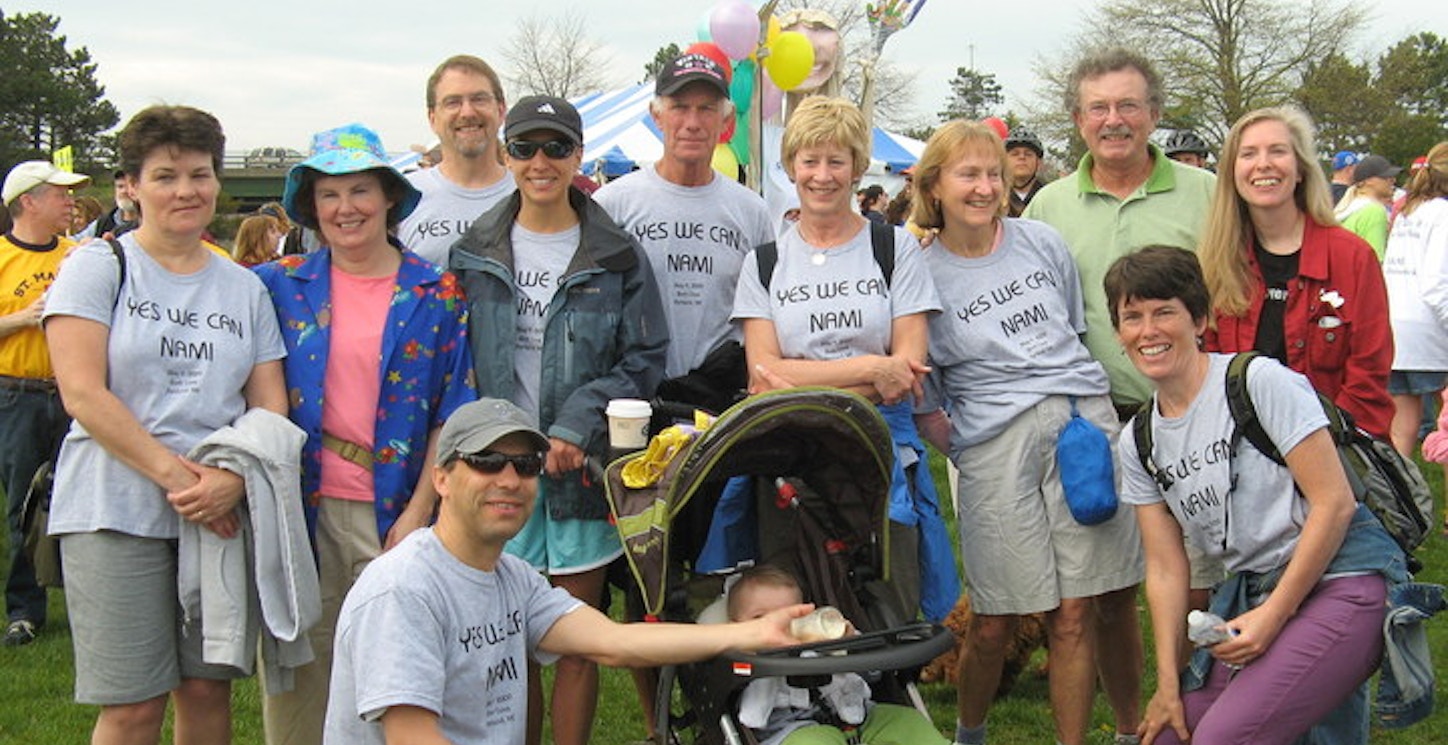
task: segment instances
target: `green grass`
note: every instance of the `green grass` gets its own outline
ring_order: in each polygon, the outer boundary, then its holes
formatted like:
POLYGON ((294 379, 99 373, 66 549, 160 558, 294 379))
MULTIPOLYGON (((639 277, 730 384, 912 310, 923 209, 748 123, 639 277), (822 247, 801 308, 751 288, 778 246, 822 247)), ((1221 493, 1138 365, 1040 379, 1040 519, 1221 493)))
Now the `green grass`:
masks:
MULTIPOLYGON (((0 745, 50 743, 78 743, 87 741, 96 710, 72 702, 73 665, 62 592, 50 593, 50 623, 34 644, 19 648, 0 648, 0 745)), ((1045 680, 1027 671, 1010 696, 996 703, 990 714, 992 745, 1035 745, 1054 741, 1045 680)), ((605 668, 602 672, 600 703, 593 738, 596 745, 624 745, 643 738, 644 728, 628 671, 605 668)), ((243 744, 262 743, 260 709, 255 679, 237 682, 233 695, 235 742, 243 744)), ((1441 705, 1431 718, 1413 728, 1396 731, 1374 729, 1369 740, 1376 745, 1421 745, 1429 743, 1448 743, 1448 714, 1441 705)), ((1419 576, 1422 581, 1448 583, 1448 541, 1437 529, 1419 553, 1427 568, 1419 576)), ((938 727, 947 734, 954 730, 954 688, 941 684, 925 686, 922 691, 938 727)), ((1440 617, 1429 623, 1429 636, 1440 684, 1448 677, 1448 618, 1440 617)), ((1111 716, 1102 696, 1097 697, 1093 720, 1092 743, 1109 743, 1111 716)), ((1432 464, 1424 470, 1439 500, 1434 522, 1442 520, 1443 471, 1432 464)), ((1143 696, 1149 696, 1154 686, 1153 666, 1148 662, 1143 696)))

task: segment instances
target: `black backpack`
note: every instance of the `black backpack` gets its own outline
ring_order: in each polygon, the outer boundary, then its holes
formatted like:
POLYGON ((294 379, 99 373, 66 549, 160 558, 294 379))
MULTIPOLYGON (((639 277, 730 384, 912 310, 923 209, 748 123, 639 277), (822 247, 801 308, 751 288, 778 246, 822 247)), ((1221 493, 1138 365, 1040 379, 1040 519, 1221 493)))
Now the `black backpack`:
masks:
MULTIPOLYGON (((1428 517, 1432 512, 1432 495, 1415 462, 1402 457, 1391 444, 1370 435, 1357 427, 1349 414, 1318 392, 1318 397, 1328 420, 1328 429, 1336 446, 1354 495, 1371 510, 1408 557, 1409 570, 1417 572, 1422 566, 1410 553, 1426 539, 1430 524, 1428 517)), ((1285 459, 1263 429, 1248 389, 1246 375, 1248 366, 1261 355, 1257 352, 1244 352, 1235 355, 1229 363, 1226 378, 1226 396, 1234 424, 1231 445, 1234 456, 1243 439, 1276 463, 1285 466, 1285 459)), ((1163 491, 1170 486, 1172 477, 1156 465, 1151 455, 1153 445, 1151 421, 1154 405, 1149 399, 1141 407, 1133 420, 1133 430, 1138 457, 1143 467, 1163 491)))

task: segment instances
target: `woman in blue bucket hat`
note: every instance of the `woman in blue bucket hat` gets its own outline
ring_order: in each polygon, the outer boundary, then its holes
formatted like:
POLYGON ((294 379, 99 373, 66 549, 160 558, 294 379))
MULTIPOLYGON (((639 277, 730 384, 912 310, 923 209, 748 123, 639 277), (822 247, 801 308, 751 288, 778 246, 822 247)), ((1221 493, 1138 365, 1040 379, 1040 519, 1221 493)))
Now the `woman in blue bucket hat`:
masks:
POLYGON ((271 745, 321 742, 330 672, 333 630, 345 593, 369 561, 430 521, 437 497, 429 474, 438 429, 455 408, 476 397, 472 382, 465 302, 453 275, 403 249, 392 232, 417 206, 422 196, 389 162, 378 135, 360 124, 349 124, 314 135, 311 157, 289 170, 282 204, 293 221, 320 234, 322 248, 314 253, 284 257, 255 269, 271 293, 288 353, 285 368, 291 419, 309 435, 303 450, 303 500, 318 559, 323 613, 310 638, 318 660, 298 671, 294 691, 268 693, 264 709, 267 742, 271 745))

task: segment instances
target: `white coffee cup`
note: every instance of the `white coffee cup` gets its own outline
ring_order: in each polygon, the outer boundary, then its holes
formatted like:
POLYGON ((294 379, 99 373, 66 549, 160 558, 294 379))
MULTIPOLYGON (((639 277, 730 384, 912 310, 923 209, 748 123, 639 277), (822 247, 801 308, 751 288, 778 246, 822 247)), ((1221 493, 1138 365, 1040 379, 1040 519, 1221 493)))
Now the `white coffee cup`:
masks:
POLYGON ((648 401, 636 399, 613 399, 608 404, 605 412, 609 421, 609 436, 611 448, 621 450, 636 450, 645 448, 648 443, 648 427, 652 414, 652 408, 648 401))
POLYGON ((828 640, 838 639, 844 636, 847 626, 845 619, 839 610, 830 606, 823 606, 816 609, 809 614, 792 620, 790 626, 790 634, 802 643, 809 643, 828 640))

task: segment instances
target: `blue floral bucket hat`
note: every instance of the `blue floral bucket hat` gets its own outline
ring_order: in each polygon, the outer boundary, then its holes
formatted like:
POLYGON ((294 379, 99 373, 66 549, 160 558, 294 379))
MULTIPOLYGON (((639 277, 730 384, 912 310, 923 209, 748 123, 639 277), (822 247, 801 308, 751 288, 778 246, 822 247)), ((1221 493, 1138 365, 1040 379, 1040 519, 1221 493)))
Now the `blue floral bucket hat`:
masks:
POLYGON ((399 203, 389 211, 388 220, 390 228, 411 214, 420 202, 422 195, 399 171, 390 164, 379 137, 375 132, 360 124, 354 123, 317 133, 313 137, 310 158, 292 167, 288 173, 282 202, 285 210, 292 220, 314 230, 318 228, 314 216, 305 215, 297 209, 297 198, 303 184, 318 175, 343 175, 378 169, 382 178, 392 178, 401 185, 403 195, 399 203))

